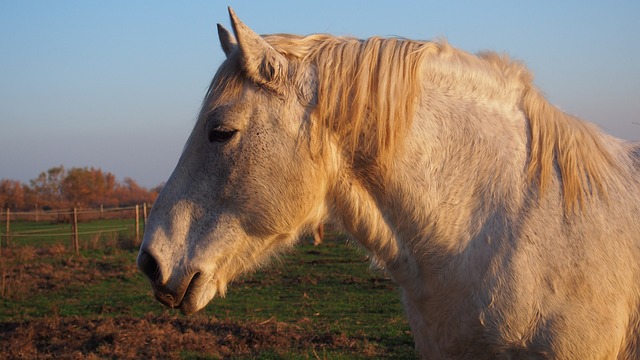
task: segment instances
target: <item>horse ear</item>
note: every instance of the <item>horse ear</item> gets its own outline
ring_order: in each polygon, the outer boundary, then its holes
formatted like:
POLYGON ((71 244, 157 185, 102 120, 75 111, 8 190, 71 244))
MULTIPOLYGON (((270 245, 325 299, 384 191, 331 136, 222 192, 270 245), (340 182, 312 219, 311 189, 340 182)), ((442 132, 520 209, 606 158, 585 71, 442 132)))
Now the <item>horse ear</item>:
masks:
POLYGON ((221 24, 217 24, 218 33, 221 46, 227 58, 233 50, 238 46, 237 41, 233 35, 225 28, 221 24))
POLYGON ((229 6, 229 13, 231 21, 240 52, 242 65, 249 78, 258 84, 266 86, 278 92, 280 85, 285 78, 288 65, 286 58, 278 52, 260 36, 253 31, 238 19, 234 11, 229 6))

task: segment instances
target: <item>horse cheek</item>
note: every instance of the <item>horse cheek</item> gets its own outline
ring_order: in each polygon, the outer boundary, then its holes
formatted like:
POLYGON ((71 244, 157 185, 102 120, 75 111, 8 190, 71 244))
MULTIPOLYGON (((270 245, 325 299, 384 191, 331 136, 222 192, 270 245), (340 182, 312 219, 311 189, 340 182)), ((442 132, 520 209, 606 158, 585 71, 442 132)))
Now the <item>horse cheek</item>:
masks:
MULTIPOLYGON (((311 167, 307 165, 309 160, 289 139, 281 139, 277 145, 272 144, 269 151, 265 153, 255 154, 251 173, 243 181, 247 182, 245 191, 248 195, 246 199, 244 227, 251 236, 266 237, 295 232, 310 209, 313 196, 312 186, 309 179, 313 179, 314 175, 311 167)), ((262 145, 256 148, 264 148, 262 145)))

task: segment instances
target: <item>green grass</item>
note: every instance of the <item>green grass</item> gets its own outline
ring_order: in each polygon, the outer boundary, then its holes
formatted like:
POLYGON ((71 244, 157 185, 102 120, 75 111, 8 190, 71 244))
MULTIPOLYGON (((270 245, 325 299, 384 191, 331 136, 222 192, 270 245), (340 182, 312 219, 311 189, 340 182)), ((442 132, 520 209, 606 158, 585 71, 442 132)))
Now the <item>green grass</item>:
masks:
MULTIPOLYGON (((382 271, 371 269, 365 254, 354 246, 346 244, 346 238, 338 234, 331 234, 324 243, 316 248, 305 240, 295 249, 267 268, 246 276, 230 284, 226 298, 215 298, 204 310, 192 316, 242 322, 257 323, 271 320, 296 324, 310 331, 352 336, 388 349, 388 358, 414 358, 413 343, 401 304, 399 290, 382 271)), ((19 245, 16 237, 13 246, 14 258, 2 258, 2 268, 6 278, 4 297, 0 299, 0 323, 46 318, 51 316, 64 317, 97 318, 125 316, 134 317, 173 315, 178 313, 167 309, 154 299, 149 282, 135 267, 137 250, 130 245, 122 247, 122 241, 116 242, 116 246, 102 247, 97 244, 81 247, 82 251, 76 255, 68 249, 61 254, 40 253, 30 238, 22 238, 19 245), (32 290, 24 291, 14 288, 20 280, 32 290)), ((323 353, 293 351, 282 355, 281 351, 260 353, 257 358, 267 359, 286 358, 354 358, 354 353, 342 353, 340 349, 325 348, 323 353)), ((188 350, 180 356, 185 359, 206 359, 208 355, 188 350)), ((42 225, 16 223, 16 228, 35 230, 42 225)), ((81 230, 105 224, 106 220, 98 224, 82 224, 81 230)))
POLYGON ((217 299, 205 309, 206 313, 217 317, 236 316, 243 320, 256 320, 276 316, 283 321, 292 321, 303 317, 307 317, 334 330, 350 333, 365 330, 376 333, 395 329, 395 326, 381 326, 381 322, 403 323, 404 319, 399 298, 399 292, 389 279, 380 271, 370 269, 368 261, 363 254, 353 247, 340 242, 327 242, 319 247, 304 245, 286 257, 282 263, 262 271, 232 285, 225 299, 217 299), (389 314, 398 315, 389 320, 389 314))

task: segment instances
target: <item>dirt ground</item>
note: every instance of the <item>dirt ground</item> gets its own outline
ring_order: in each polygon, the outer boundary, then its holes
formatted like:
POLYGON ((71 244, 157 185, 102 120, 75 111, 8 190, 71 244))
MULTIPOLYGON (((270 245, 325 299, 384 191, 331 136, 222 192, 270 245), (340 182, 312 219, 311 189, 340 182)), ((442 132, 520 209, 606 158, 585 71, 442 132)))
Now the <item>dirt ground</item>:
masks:
POLYGON ((270 354, 269 358, 278 358, 280 351, 296 349, 312 358, 323 358, 326 351, 338 350, 363 356, 375 357, 377 352, 374 346, 369 346, 361 339, 328 333, 319 335, 305 330, 304 324, 292 324, 270 321, 259 323, 239 323, 213 320, 151 315, 143 318, 122 317, 98 319, 74 318, 52 318, 0 324, 0 358, 7 359, 179 359, 190 356, 202 359, 205 353, 208 358, 253 358, 260 355, 270 354))

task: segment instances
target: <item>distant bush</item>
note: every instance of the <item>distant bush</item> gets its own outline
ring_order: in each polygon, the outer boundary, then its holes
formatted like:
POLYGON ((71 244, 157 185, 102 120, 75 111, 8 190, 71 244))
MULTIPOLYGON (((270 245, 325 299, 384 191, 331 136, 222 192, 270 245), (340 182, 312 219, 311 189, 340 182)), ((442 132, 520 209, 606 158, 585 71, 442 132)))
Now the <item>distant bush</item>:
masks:
POLYGON ((149 190, 138 185, 135 180, 127 177, 122 182, 118 182, 113 174, 92 167, 74 168, 66 170, 62 165, 43 172, 35 179, 31 180, 29 185, 24 184, 19 181, 7 179, 0 179, 0 209, 9 208, 13 210, 50 209, 56 209, 74 207, 94 207, 105 206, 109 207, 124 206, 143 203, 154 203, 162 186, 149 190))

